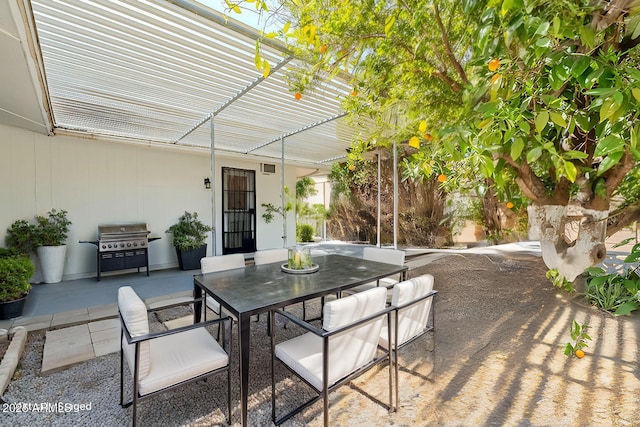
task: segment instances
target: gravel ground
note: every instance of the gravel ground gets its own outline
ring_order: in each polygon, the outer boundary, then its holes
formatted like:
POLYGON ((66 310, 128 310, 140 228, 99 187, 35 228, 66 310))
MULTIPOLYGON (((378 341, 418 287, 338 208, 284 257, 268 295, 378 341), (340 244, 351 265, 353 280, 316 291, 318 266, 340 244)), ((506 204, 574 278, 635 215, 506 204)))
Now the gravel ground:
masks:
MULTIPOLYGON (((423 425, 446 426, 508 425, 513 426, 640 426, 640 369, 637 362, 640 351, 640 323, 638 315, 616 318, 587 306, 577 296, 571 297, 556 290, 544 277, 545 267, 539 258, 531 256, 509 257, 477 255, 448 255, 410 272, 411 277, 426 273, 433 273, 439 294, 437 303, 435 345, 431 333, 401 352, 400 411, 390 414, 380 402, 387 403, 388 368, 376 368, 330 395, 330 420, 332 425, 405 426, 423 425), (590 325, 591 341, 584 359, 569 358, 563 354, 564 345, 570 340, 569 328, 573 319, 590 325)), ((114 426, 129 425, 132 410, 119 407, 119 355, 112 354, 44 376, 40 374, 44 332, 30 334, 22 364, 4 396, 3 414, 0 425, 23 426, 114 426), (13 412, 20 404, 63 403, 58 412, 13 412)), ((138 421, 141 426, 199 426, 226 425, 226 378, 224 374, 161 395, 140 404, 138 421)), ((270 358, 265 315, 252 324, 252 359, 250 385, 249 418, 251 426, 271 426, 270 358)), ((303 402, 308 392, 304 384, 288 378, 286 370, 277 364, 276 378, 279 413, 303 402)), ((318 402, 285 424, 289 426, 322 425, 322 405, 318 402)), ((232 395, 237 405, 237 352, 232 357, 232 395)), ((297 334, 300 330, 278 324, 278 340, 297 334)), ((234 409, 232 425, 240 422, 238 411, 234 409)), ((291 311, 301 314, 299 306, 291 311)))

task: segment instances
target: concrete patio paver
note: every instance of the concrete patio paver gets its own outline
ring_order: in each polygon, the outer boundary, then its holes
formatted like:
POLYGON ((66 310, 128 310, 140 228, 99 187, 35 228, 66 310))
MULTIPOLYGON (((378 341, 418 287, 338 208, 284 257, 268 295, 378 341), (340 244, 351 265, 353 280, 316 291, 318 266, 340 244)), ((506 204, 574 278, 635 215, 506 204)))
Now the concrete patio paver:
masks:
POLYGON ((57 330, 47 331, 46 336, 43 354, 42 373, 76 363, 92 359, 95 355, 90 335, 89 329, 87 324, 83 324, 57 330))

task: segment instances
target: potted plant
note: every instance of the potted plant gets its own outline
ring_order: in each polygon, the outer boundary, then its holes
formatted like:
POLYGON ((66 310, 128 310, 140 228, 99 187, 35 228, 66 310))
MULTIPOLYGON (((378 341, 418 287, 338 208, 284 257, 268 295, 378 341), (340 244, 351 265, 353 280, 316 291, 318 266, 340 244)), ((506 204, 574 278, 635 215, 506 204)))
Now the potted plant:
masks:
POLYGON ((31 288, 29 280, 34 273, 35 269, 34 265, 27 255, 17 253, 11 250, 0 248, 0 320, 5 320, 21 316, 26 298, 31 288))
POLYGON ((34 231, 34 238, 37 254, 39 259, 44 283, 57 283, 61 281, 64 269, 66 254, 66 241, 71 223, 67 218, 67 210, 52 210, 45 216, 37 216, 34 231))
POLYGON ((191 270, 200 268, 200 262, 201 258, 205 257, 207 246, 205 242, 209 231, 212 231, 212 227, 204 224, 199 220, 196 212, 192 213, 186 211, 179 219, 178 222, 167 229, 165 233, 171 233, 173 236, 173 245, 176 250, 180 270, 191 270))

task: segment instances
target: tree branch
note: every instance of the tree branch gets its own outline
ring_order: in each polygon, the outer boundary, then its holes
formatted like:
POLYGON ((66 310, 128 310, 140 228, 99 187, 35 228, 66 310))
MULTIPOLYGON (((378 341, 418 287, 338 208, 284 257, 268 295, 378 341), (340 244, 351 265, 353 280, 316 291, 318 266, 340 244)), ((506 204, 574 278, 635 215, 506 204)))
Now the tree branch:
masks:
POLYGON ((463 68, 453 53, 451 47, 450 42, 448 38, 447 33, 441 18, 438 7, 435 1, 433 5, 434 9, 434 14, 439 28, 442 34, 442 38, 445 51, 448 58, 451 63, 459 76, 464 83, 466 84, 470 83, 463 68))
POLYGON ((506 163, 516 171, 518 175, 515 180, 524 195, 532 201, 538 204, 549 204, 552 199, 547 195, 545 185, 535 174, 527 163, 520 164, 515 161, 508 155, 499 156, 504 159, 506 163))

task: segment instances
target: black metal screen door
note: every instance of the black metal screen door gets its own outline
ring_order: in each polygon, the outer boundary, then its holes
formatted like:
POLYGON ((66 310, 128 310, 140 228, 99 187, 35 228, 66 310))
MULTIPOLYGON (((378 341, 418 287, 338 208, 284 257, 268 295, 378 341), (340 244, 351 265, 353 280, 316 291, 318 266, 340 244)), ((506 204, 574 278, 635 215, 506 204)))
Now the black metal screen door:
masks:
POLYGON ((222 168, 222 174, 223 220, 222 224, 223 254, 254 252, 256 248, 256 216, 255 171, 230 168, 222 168))

